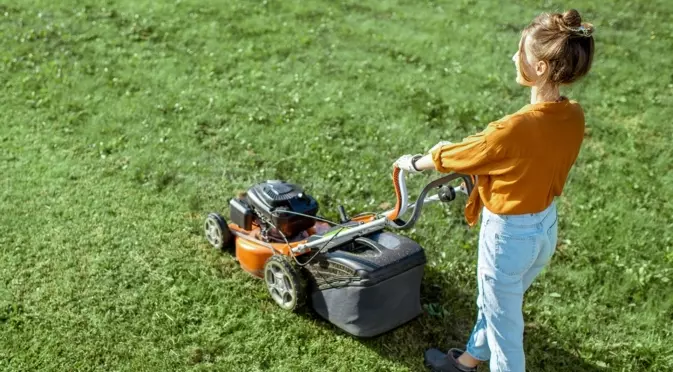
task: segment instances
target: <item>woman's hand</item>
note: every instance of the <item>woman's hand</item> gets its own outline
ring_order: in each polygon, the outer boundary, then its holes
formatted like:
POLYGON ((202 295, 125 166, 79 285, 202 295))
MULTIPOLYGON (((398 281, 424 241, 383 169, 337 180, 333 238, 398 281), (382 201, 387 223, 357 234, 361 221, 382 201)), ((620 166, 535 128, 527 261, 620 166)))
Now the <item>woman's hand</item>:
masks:
POLYGON ((449 141, 440 141, 430 149, 426 155, 419 154, 415 155, 408 154, 401 157, 394 163, 395 166, 411 174, 419 173, 426 170, 435 169, 434 163, 432 159, 432 153, 437 150, 446 145, 450 145, 453 143, 449 141))
POLYGON ((396 166, 401 169, 411 174, 419 173, 423 170, 417 169, 414 163, 423 156, 418 154, 416 155, 407 154, 402 156, 394 162, 394 166, 396 166))
POLYGON ((401 157, 396 161, 395 161, 394 165, 407 172, 411 174, 419 173, 428 170, 435 168, 433 161, 430 155, 423 155, 419 154, 413 155, 408 154, 401 157))

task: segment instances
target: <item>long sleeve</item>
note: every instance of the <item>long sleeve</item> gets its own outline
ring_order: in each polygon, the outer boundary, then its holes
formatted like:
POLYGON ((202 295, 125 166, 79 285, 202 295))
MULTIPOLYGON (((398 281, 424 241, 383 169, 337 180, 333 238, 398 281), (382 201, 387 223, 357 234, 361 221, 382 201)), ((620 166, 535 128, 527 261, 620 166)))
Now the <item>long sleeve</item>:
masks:
POLYGON ((497 214, 519 214, 540 212, 549 206, 556 196, 561 195, 568 173, 576 159, 584 136, 585 120, 582 108, 576 102, 565 99, 557 102, 544 102, 527 105, 517 112, 491 123, 481 132, 463 139, 460 143, 446 145, 432 151, 431 158, 436 169, 443 173, 455 172, 472 176, 475 186, 465 206, 465 216, 470 226, 476 226, 480 212, 484 207, 497 214))
POLYGON ((504 131, 497 124, 491 124, 483 131, 465 138, 462 142, 444 145, 432 152, 432 157, 436 170, 446 173, 451 172, 473 175, 478 175, 489 174, 503 170, 502 168, 508 168, 509 165, 503 155, 501 140, 504 131))

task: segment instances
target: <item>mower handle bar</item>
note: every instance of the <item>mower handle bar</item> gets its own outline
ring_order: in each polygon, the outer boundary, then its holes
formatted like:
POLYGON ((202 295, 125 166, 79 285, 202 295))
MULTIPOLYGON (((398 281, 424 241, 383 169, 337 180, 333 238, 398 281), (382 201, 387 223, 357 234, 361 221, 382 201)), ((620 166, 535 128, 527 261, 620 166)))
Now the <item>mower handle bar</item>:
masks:
POLYGON ((427 193, 434 188, 438 188, 451 181, 460 178, 464 179, 464 186, 453 187, 452 190, 455 194, 461 193, 468 195, 472 192, 473 186, 472 179, 466 175, 455 173, 439 178, 431 182, 424 187, 415 203, 409 203, 406 185, 405 171, 395 167, 393 172, 393 176, 397 200, 395 209, 386 212, 378 218, 355 227, 350 228, 342 234, 338 234, 334 236, 323 237, 313 241, 299 245, 291 250, 294 254, 300 254, 319 246, 321 250, 328 249, 340 245, 353 239, 382 229, 386 226, 390 226, 397 229, 407 229, 412 227, 416 222, 420 215, 422 207, 425 204, 441 200, 438 194, 426 198, 427 193), (414 210, 412 216, 408 221, 404 221, 399 218, 410 209, 414 210))
POLYGON ((452 173, 434 180, 426 185, 422 190, 415 203, 408 204, 408 194, 406 184, 405 171, 401 170, 398 172, 394 171, 394 175, 398 173, 398 181, 396 185, 399 189, 399 197, 397 207, 385 214, 390 219, 389 226, 398 229, 407 229, 412 227, 416 222, 420 216, 422 208, 425 204, 441 200, 438 194, 427 198, 425 197, 431 189, 438 188, 451 181, 460 178, 464 180, 464 185, 452 188, 452 192, 455 194, 461 193, 469 196, 473 188, 472 180, 470 176, 458 173, 452 173), (398 218, 408 211, 409 208, 413 210, 411 218, 407 221, 398 218))

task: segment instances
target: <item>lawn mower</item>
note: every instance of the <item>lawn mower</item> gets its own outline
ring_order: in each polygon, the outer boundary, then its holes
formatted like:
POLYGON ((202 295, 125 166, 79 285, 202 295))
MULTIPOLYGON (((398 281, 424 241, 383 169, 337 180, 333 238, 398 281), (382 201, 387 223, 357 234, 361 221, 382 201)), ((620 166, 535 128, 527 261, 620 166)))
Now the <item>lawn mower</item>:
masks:
POLYGON ((422 189, 415 203, 410 203, 406 183, 406 172, 393 166, 393 180, 396 202, 394 209, 379 213, 362 213, 349 218, 342 205, 338 206, 339 223, 318 216, 319 203, 299 185, 277 180, 272 180, 256 184, 240 195, 229 200, 229 223, 219 213, 209 213, 205 221, 205 237, 214 248, 232 251, 243 270, 263 280, 273 301, 283 309, 295 312, 308 304, 322 317, 351 335, 362 337, 372 337, 396 328, 421 314, 420 289, 426 258, 423 248, 412 240, 393 231, 412 228, 420 215, 423 205, 434 202, 451 202, 460 194, 470 195, 473 187, 472 177, 452 172, 430 182, 422 189), (463 181, 458 187, 449 185, 454 180, 463 181), (401 218, 409 211, 412 216, 406 221, 401 218))

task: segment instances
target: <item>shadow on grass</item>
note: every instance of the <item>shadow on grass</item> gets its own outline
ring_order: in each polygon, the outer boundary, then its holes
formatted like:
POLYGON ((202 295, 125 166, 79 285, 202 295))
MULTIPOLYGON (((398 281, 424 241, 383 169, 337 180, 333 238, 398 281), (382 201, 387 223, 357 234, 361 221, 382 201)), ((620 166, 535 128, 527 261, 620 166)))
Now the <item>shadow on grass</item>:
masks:
MULTIPOLYGON (((428 348, 434 347, 444 350, 454 347, 463 349, 476 318, 475 294, 453 289, 463 287, 429 265, 426 269, 422 289, 422 300, 425 311, 421 316, 387 333, 374 338, 357 340, 384 358, 407 367, 411 371, 429 371, 423 365, 423 352, 428 348)), ((556 345, 573 343, 555 339, 549 331, 539 327, 527 327, 525 331, 525 348, 527 360, 527 371, 534 372, 597 372, 605 370, 586 362, 573 352, 556 345)), ((304 316, 320 319, 317 323, 336 332, 342 332, 312 311, 307 311, 304 316)), ((484 364, 479 371, 489 371, 488 367, 484 364)))

